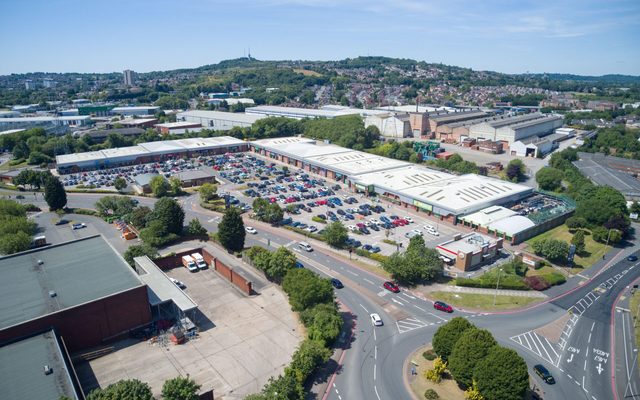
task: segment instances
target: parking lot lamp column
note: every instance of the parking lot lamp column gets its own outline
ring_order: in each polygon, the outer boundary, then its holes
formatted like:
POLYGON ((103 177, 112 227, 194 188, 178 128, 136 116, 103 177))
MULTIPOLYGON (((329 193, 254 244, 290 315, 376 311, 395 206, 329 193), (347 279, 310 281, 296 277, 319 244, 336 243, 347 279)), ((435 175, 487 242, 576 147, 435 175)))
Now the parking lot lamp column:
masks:
POLYGON ((496 304, 496 301, 498 292, 499 284, 501 273, 503 271, 502 268, 499 268, 498 271, 498 276, 496 288, 496 291, 494 295, 493 306, 497 305, 496 304))

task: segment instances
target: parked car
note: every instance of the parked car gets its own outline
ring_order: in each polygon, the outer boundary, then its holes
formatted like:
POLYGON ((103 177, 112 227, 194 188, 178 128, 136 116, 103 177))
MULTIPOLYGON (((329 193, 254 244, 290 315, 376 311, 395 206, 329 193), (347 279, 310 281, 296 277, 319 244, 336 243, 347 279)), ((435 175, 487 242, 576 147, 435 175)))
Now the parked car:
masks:
POLYGON ((72 229, 75 230, 85 228, 88 226, 84 223, 77 223, 72 225, 72 229))
POLYGON ((400 290, 398 286, 394 283, 390 281, 387 281, 383 283, 383 287, 388 290, 394 293, 396 293, 400 292, 400 290))
POLYGON ((255 228, 248 226, 244 228, 247 233, 253 234, 257 234, 257 230, 255 228))
POLYGON ((371 313, 370 316, 372 324, 372 325, 377 326, 383 326, 383 324, 382 320, 378 314, 376 313, 371 313))
POLYGON ((301 262, 296 260, 295 267, 296 268, 304 268, 304 266, 301 262))
POLYGON ((332 278, 331 280, 331 284, 337 289, 340 289, 344 287, 344 286, 341 281, 336 278, 332 278))
POLYGON ((182 282, 178 280, 173 278, 169 278, 171 281, 172 282, 181 289, 186 289, 186 285, 182 282))
POLYGON ((539 364, 538 364, 533 367, 533 368, 535 372, 542 380, 548 384, 555 384, 555 380, 553 376, 550 373, 543 365, 539 364))
POLYGON ((56 226, 68 224, 69 222, 69 221, 65 219, 61 219, 55 222, 55 224, 56 226))
POLYGON ((453 312, 453 308, 449 305, 445 303, 440 301, 436 301, 435 303, 434 301, 434 307, 435 309, 449 313, 451 313, 453 312))

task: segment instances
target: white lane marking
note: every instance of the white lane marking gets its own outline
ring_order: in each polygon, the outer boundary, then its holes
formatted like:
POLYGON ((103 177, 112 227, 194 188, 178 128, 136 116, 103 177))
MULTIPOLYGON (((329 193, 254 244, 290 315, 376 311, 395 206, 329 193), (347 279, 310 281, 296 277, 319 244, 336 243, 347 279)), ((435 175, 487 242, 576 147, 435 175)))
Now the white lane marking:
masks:
POLYGON ((417 298, 415 297, 410 295, 405 292, 403 292, 402 295, 404 295, 404 296, 414 300, 417 298))
POLYGON ((377 386, 374 385, 374 390, 378 400, 381 400, 377 390, 377 386))
POLYGON ((415 307, 424 312, 426 311, 426 310, 417 305, 413 304, 414 306, 415 307))
POLYGON ((377 359, 377 344, 374 348, 374 359, 377 359))
POLYGON ((376 379, 377 365, 375 364, 374 363, 373 378, 375 382, 376 379))
POLYGON ((378 341, 377 340, 376 330, 374 328, 373 332, 374 336, 374 341, 378 341))
POLYGON ((585 358, 583 370, 586 371, 587 361, 585 358))
POLYGON ((374 285, 376 284, 372 281, 366 278, 363 279, 363 280, 372 285, 374 285))
POLYGON ((435 314, 432 313, 428 313, 431 315, 441 320, 442 321, 447 321, 447 319, 441 317, 435 314))
POLYGON ((391 298, 392 301, 402 306, 404 305, 403 303, 399 301, 394 298, 391 298))
POLYGON ((590 344, 591 338, 592 333, 590 331, 588 339, 588 344, 590 344))
POLYGON ((365 310, 365 312, 369 313, 369 312, 362 304, 358 304, 365 310))
POLYGON ((358 274, 350 270, 347 270, 347 272, 355 276, 359 276, 358 274))
POLYGON ((555 350, 553 345, 549 342, 547 338, 543 336, 543 337, 548 345, 549 348, 551 348, 551 350, 555 353, 556 357, 559 357, 559 355, 555 350))

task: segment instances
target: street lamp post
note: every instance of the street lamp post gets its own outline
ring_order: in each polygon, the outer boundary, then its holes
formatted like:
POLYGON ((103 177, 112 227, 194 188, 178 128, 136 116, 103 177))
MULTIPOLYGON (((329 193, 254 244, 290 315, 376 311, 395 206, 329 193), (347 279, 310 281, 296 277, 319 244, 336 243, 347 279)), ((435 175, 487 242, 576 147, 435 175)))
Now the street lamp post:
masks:
POLYGON ((627 377, 627 384, 625 390, 625 392, 623 398, 626 398, 627 392, 630 386, 630 381, 637 362, 638 354, 638 350, 636 347, 633 351, 635 354, 633 362, 632 368, 627 377))
POLYGON ((496 291, 494 295, 493 306, 497 305, 496 304, 496 301, 498 292, 499 284, 501 273, 503 271, 502 268, 499 268, 498 271, 498 276, 496 288, 496 291))

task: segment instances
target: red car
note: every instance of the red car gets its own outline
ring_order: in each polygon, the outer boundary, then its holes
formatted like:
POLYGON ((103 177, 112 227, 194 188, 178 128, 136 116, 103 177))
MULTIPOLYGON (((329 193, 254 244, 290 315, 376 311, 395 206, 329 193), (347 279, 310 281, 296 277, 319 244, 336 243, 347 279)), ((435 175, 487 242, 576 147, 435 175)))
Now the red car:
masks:
POLYGON ((435 309, 449 313, 451 313, 453 312, 453 308, 449 305, 445 303, 440 301, 436 301, 435 303, 434 301, 434 307, 435 309))
POLYGON ((385 289, 386 289, 394 293, 399 293, 400 291, 399 287, 394 283, 389 281, 385 281, 383 285, 385 289))

